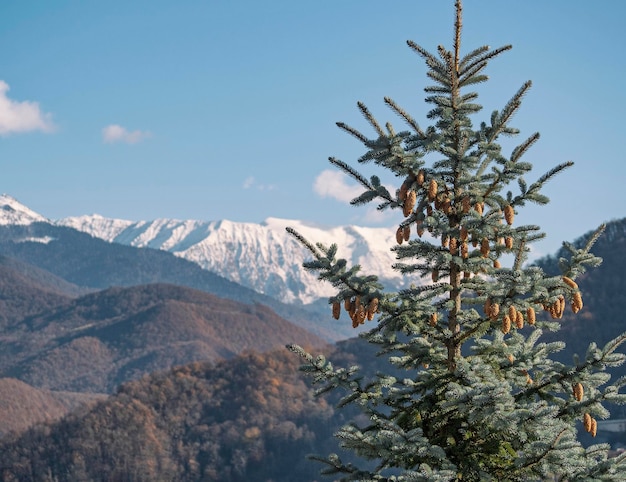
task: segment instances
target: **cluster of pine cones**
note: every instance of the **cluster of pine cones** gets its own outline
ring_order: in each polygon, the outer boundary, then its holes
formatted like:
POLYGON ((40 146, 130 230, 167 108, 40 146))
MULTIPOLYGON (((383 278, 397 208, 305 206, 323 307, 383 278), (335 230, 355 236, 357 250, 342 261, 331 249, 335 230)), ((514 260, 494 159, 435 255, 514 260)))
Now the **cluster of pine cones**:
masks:
MULTIPOLYGON (((364 323, 366 319, 371 321, 379 310, 379 302, 378 298, 372 298, 366 306, 362 303, 360 297, 356 296, 357 297, 347 298, 344 301, 344 309, 349 315, 352 321, 353 329, 364 323)), ((332 304, 332 314, 334 319, 338 320, 341 313, 341 303, 337 301, 332 304)))

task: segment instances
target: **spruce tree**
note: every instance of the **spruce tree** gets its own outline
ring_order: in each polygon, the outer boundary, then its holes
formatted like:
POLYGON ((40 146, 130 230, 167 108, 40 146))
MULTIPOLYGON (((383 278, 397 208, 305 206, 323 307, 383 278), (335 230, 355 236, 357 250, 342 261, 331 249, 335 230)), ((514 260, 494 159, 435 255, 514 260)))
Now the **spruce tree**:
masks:
POLYGON ((610 378, 606 370, 622 363, 626 357, 614 350, 626 339, 625 333, 601 348, 592 343, 585 354, 568 365, 555 360, 555 354, 564 348, 563 342, 542 343, 542 332, 558 330, 564 309, 578 311, 584 306, 576 278, 602 261, 589 252, 601 228, 582 250, 564 242, 572 256, 560 262, 563 275, 551 276, 526 262, 530 244, 545 236, 537 225, 517 225, 515 215, 528 203, 547 204, 543 185, 573 163, 561 163, 529 184, 525 179, 532 167, 523 157, 540 136, 536 132, 505 155, 498 139, 520 132, 509 124, 532 83, 526 82, 503 108, 475 127, 472 119, 482 110, 471 87, 488 80, 484 72, 488 62, 511 48, 507 46, 491 50, 486 45, 461 56, 462 6, 457 0, 452 51, 440 46, 436 55, 409 40, 408 45, 425 61, 432 85, 425 88, 431 126, 423 128, 389 97, 384 101, 408 126, 407 130, 397 131, 388 122, 383 129, 363 103, 357 105, 375 132, 370 138, 342 122, 337 125, 363 143, 367 151, 357 162, 371 162, 397 176, 400 187, 391 193, 375 175, 368 179, 342 160, 330 158, 331 163, 355 179, 365 190, 352 204, 379 203, 378 209, 401 209, 405 218, 397 227, 396 268, 414 285, 395 293, 386 292, 374 274, 365 274, 338 258, 337 245, 314 244, 289 227, 288 231, 309 249, 314 259, 303 265, 337 288, 337 294, 329 300, 334 318, 347 311, 354 327, 374 319, 375 326, 362 334, 395 369, 368 379, 356 367, 336 368, 322 356, 314 356, 295 345, 288 347, 306 359, 302 369, 312 376, 320 394, 341 387, 346 390, 338 406, 355 405, 365 416, 340 429, 336 436, 363 463, 345 464, 337 454, 314 457, 325 464, 322 472, 342 480, 377 481, 462 481, 581 480, 626 480, 624 456, 609 459, 606 443, 584 448, 577 439, 578 431, 597 432, 596 420, 609 415, 604 403, 626 403, 626 395, 618 393, 626 379, 607 385, 610 378))

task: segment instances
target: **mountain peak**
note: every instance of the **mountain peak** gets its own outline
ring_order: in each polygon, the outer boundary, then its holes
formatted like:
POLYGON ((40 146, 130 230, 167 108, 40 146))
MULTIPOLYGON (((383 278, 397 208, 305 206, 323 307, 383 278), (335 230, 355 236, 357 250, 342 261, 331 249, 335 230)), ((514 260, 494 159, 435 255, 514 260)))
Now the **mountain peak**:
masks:
POLYGON ((48 220, 41 215, 33 211, 12 197, 6 194, 0 194, 0 225, 27 225, 36 222, 47 222, 48 220))

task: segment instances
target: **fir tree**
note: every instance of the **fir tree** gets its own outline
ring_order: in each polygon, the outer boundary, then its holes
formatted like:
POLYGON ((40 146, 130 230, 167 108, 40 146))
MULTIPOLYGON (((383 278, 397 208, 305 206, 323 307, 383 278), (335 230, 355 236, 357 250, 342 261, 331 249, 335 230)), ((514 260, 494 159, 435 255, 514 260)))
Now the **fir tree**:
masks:
POLYGON ((583 303, 575 278, 602 261, 589 252, 602 229, 580 250, 569 244, 570 258, 561 260, 562 276, 550 276, 526 262, 530 244, 545 236, 536 225, 516 225, 515 214, 528 203, 547 204, 548 200, 542 191, 544 184, 573 163, 560 164, 528 184, 525 178, 533 166, 522 158, 540 136, 535 132, 506 155, 498 142, 502 136, 513 136, 520 132, 509 124, 532 83, 526 82, 501 110, 493 112, 489 120, 474 128, 472 118, 482 110, 471 87, 488 80, 484 72, 488 62, 511 48, 507 46, 491 50, 486 45, 461 56, 461 1, 457 0, 452 51, 440 46, 436 56, 409 40, 408 45, 425 60, 432 85, 425 88, 433 125, 424 129, 389 97, 384 101, 409 127, 397 133, 389 122, 383 129, 363 103, 357 105, 376 133, 370 138, 342 122, 337 125, 363 143, 368 150, 357 162, 372 163, 395 174, 401 184, 397 192, 389 192, 376 175, 368 179, 342 160, 331 158, 330 162, 362 184, 365 192, 351 202, 356 206, 377 200, 379 209, 401 209, 405 218, 397 228, 397 269, 407 277, 432 279, 432 284, 417 283, 397 293, 387 293, 374 275, 366 275, 337 257, 337 247, 313 244, 288 227, 289 231, 309 249, 315 259, 304 264, 338 289, 330 300, 333 316, 338 320, 343 307, 355 326, 376 318, 376 325, 362 336, 397 368, 368 380, 355 368, 335 368, 322 356, 314 357, 296 345, 289 347, 307 361, 302 369, 312 375, 321 393, 341 387, 348 391, 338 406, 354 405, 366 416, 367 423, 350 423, 336 434, 343 447, 353 452, 363 464, 345 464, 337 454, 316 458, 326 464, 323 472, 343 480, 426 481, 542 480, 549 476, 558 480, 626 480, 624 457, 608 458, 609 445, 601 444, 585 448, 577 440, 578 429, 595 435, 597 419, 609 416, 603 402, 625 403, 626 397, 618 391, 626 382, 625 378, 608 385, 607 368, 621 364, 626 357, 614 350, 626 339, 625 333, 601 348, 592 343, 585 355, 568 366, 553 359, 564 343, 541 343, 542 331, 558 329, 564 309, 581 310, 583 303))

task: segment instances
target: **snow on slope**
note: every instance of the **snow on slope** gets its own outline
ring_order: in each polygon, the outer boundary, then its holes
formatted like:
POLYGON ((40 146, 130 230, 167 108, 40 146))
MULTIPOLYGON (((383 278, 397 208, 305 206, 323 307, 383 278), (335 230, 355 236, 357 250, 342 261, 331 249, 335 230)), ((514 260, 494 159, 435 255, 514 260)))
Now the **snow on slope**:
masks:
MULTIPOLYGON (((149 222, 145 221, 136 222, 108 219, 96 215, 61 219, 56 224, 72 227, 108 241, 139 247, 148 247, 170 251, 176 255, 194 262, 233 281, 288 303, 300 303, 307 304, 335 293, 330 285, 317 280, 315 275, 304 271, 301 263, 312 258, 309 252, 286 232, 285 228, 289 225, 313 243, 321 242, 326 245, 335 243, 339 246, 338 256, 347 259, 349 265, 361 264, 363 274, 378 274, 386 288, 395 289, 401 287, 403 278, 390 267, 395 261, 395 254, 389 250, 395 243, 395 231, 387 228, 369 228, 353 226, 322 228, 298 221, 269 218, 262 224, 232 222, 227 220, 210 222, 161 219, 149 222)), ((419 284, 418 279, 412 281, 419 284)))
POLYGON ((55 224, 67 226, 86 233, 94 237, 106 240, 111 241, 123 230, 134 223, 130 221, 106 218, 96 214, 89 216, 88 215, 68 218, 55 222, 55 224))
POLYGON ((12 197, 6 194, 2 194, 0 197, 0 225, 27 225, 36 222, 47 222, 48 220, 44 217, 28 208, 12 197))

